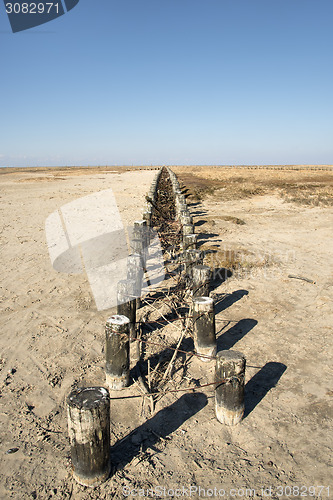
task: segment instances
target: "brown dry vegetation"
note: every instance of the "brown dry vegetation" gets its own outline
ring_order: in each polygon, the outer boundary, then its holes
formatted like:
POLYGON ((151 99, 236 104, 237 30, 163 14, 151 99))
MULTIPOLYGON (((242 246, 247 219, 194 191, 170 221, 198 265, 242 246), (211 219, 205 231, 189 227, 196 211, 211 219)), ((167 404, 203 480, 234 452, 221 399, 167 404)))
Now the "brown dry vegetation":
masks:
POLYGON ((254 268, 263 268, 274 264, 271 255, 259 255, 244 248, 232 249, 223 249, 223 250, 208 244, 204 244, 201 248, 205 253, 205 264, 210 266, 214 274, 224 274, 226 278, 231 275, 235 270, 239 271, 243 270, 247 271, 254 268), (218 270, 222 269, 222 271, 218 270))
POLYGON ((256 195, 277 194, 287 201, 304 205, 319 206, 333 206, 333 171, 314 170, 304 169, 295 170, 281 169, 260 169, 256 170, 244 167, 240 169, 231 169, 220 167, 215 168, 203 167, 174 167, 175 172, 188 190, 187 194, 194 200, 202 200, 210 195, 219 199, 234 200, 248 198, 256 195))
MULTIPOLYGON (((195 202, 209 201, 209 205, 226 201, 243 200, 268 195, 277 195, 287 202, 293 202, 301 206, 314 206, 327 207, 333 205, 333 170, 313 170, 305 166, 291 169, 284 167, 280 169, 274 168, 256 169, 249 167, 238 168, 210 167, 174 167, 173 169, 184 186, 184 191, 190 201, 195 202)), ((213 268, 226 268, 231 272, 243 270, 247 271, 254 268, 266 268, 276 264, 271 257, 264 255, 258 255, 241 246, 220 249, 220 245, 212 245, 204 241, 200 248, 206 252, 205 263, 213 268)), ((200 227, 200 232, 212 234, 218 232, 227 235, 235 224, 240 225, 246 224, 246 220, 227 210, 222 213, 206 214, 205 221, 200 227)))

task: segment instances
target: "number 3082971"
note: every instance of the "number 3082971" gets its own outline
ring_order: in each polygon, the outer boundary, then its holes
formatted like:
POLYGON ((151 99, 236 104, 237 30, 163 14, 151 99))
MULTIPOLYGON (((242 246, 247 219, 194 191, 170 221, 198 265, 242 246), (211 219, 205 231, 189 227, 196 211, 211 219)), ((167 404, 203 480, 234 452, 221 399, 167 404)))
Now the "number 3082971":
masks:
POLYGON ((59 14, 59 3, 50 2, 46 3, 29 3, 8 2, 6 5, 6 12, 9 14, 15 13, 13 14, 49 14, 53 8, 57 12, 55 13, 59 14))

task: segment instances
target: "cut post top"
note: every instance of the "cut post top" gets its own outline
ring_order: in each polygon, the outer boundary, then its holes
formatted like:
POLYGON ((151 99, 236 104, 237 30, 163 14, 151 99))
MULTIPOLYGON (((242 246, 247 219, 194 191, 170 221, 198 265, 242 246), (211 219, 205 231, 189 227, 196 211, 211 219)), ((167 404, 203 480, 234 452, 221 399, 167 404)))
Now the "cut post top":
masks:
POLYGON ((205 297, 201 296, 202 297, 194 297, 192 298, 193 302, 194 313, 210 313, 208 314, 214 313, 214 302, 213 298, 209 297, 205 297))
POLYGON ((209 266, 202 264, 198 264, 193 268, 196 270, 200 271, 204 271, 208 273, 211 272, 211 268, 209 266))
POLYGON ((110 400, 109 392, 106 388, 102 387, 80 387, 72 390, 67 399, 67 404, 71 407, 75 407, 79 409, 89 409, 99 407, 101 403, 105 403, 110 400))
POLYGON ((191 243, 195 243, 196 242, 198 238, 198 234, 192 233, 190 234, 188 234, 184 235, 184 241, 191 243))
POLYGON ((217 352, 216 357, 222 359, 220 360, 233 361, 238 361, 242 358, 245 362, 245 357, 242 352, 231 350, 222 350, 217 352))
POLYGON ((123 315, 113 315, 107 319, 106 326, 119 325, 125 325, 130 323, 130 322, 129 318, 123 315))
POLYGON ((134 226, 146 226, 146 220, 142 219, 143 220, 138 220, 134 221, 134 226))
MULTIPOLYGON (((184 255, 185 259, 188 258, 189 258, 190 261, 193 262, 196 260, 200 260, 204 258, 204 254, 201 250, 193 249, 187 249, 186 251, 185 249, 184 255)), ((187 235, 186 238, 189 236, 192 236, 192 235, 187 235)), ((193 236, 197 236, 198 235, 194 235, 193 236)))
MULTIPOLYGON (((203 297, 195 297, 193 298, 193 302, 198 303, 196 304, 200 304, 207 305, 214 304, 214 302, 213 298, 209 297, 205 297, 201 296, 203 297)), ((223 352, 225 351, 220 351, 223 352)))

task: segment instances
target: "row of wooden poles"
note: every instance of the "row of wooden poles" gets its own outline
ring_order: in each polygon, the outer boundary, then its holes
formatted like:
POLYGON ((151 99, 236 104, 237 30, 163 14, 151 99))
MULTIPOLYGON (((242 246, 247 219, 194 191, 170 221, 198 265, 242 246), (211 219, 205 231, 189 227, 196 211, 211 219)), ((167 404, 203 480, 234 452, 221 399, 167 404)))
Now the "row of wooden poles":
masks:
MULTIPOLYGON (((117 313, 109 318, 106 323, 105 375, 107 387, 95 387, 75 388, 67 398, 68 426, 71 449, 73 476, 83 486, 96 486, 108 478, 111 470, 110 451, 110 397, 109 390, 121 390, 130 384, 130 346, 136 342, 136 311, 141 303, 140 295, 143 277, 149 256, 148 251, 151 234, 151 224, 158 192, 161 169, 156 175, 150 187, 142 219, 134 223, 133 237, 131 243, 133 253, 128 258, 127 279, 118 282, 118 300, 117 313)), ((176 218, 182 225, 181 260, 185 273, 185 278, 192 286, 192 307, 194 343, 197 357, 203 362, 215 362, 215 409, 217 420, 223 424, 235 425, 242 419, 244 412, 245 357, 237 351, 225 350, 216 352, 216 338, 214 301, 209 295, 212 274, 211 269, 203 264, 204 253, 197 248, 197 235, 194 231, 193 220, 177 177, 171 170, 167 169, 171 182, 175 206, 176 218)))

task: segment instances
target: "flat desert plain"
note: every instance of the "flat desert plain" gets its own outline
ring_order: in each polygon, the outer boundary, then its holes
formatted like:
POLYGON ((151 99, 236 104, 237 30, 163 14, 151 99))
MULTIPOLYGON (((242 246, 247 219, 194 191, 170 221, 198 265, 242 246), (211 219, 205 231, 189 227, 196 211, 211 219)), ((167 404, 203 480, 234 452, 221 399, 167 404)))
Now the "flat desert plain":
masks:
MULTIPOLYGON (((214 379, 214 362, 203 363, 195 356, 180 354, 152 414, 137 382, 120 392, 111 392, 111 456, 113 467, 110 479, 95 489, 84 488, 72 479, 65 399, 74 385, 104 385, 104 325, 112 310, 97 311, 86 275, 58 273, 52 268, 45 233, 45 219, 67 202, 112 187, 125 226, 141 218, 146 194, 157 171, 148 169, 100 168, 57 169, 0 169, 1 225, 1 322, 0 497, 20 499, 116 499, 140 497, 245 498, 333 498, 332 469, 332 326, 333 273, 332 269, 333 171, 302 168, 263 169, 208 167, 172 167, 186 189, 201 249, 206 250, 205 262, 217 270, 211 292, 216 304, 216 328, 218 348, 240 350, 246 358, 245 416, 241 423, 233 427, 222 426, 215 418, 214 389, 210 384, 214 379)), ((157 387, 171 357, 166 346, 177 344, 181 327, 180 319, 164 327, 160 320, 144 337, 165 346, 163 358, 162 348, 146 345, 143 372, 151 355, 151 369, 159 362, 154 383, 157 387)), ((145 302, 137 317, 157 322, 168 314, 168 298, 156 298, 153 309, 145 302)), ((189 335, 182 344, 183 351, 194 349, 189 335)))

